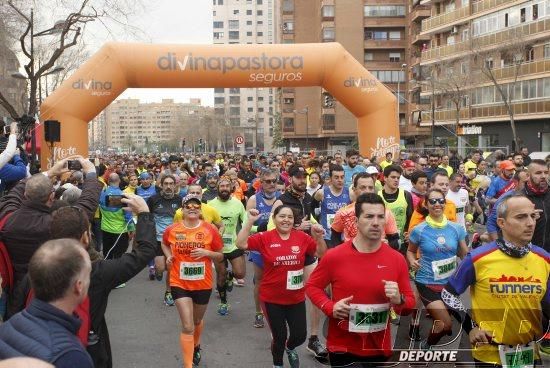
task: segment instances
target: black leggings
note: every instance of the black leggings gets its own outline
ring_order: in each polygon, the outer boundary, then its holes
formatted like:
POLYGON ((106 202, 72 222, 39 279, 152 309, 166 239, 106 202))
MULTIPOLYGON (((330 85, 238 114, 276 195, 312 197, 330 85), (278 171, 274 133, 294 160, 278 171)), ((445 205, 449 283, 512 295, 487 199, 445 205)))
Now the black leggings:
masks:
POLYGON ((305 342, 307 335, 307 327, 305 301, 296 304, 286 305, 275 304, 266 302, 262 302, 262 308, 269 324, 273 338, 271 347, 274 365, 282 366, 286 342, 286 348, 292 350, 301 345, 305 342), (289 336, 287 341, 287 325, 288 323, 289 336))
POLYGON ((129 243, 129 237, 127 232, 120 234, 115 234, 104 231, 102 232, 103 244, 103 253, 106 259, 115 259, 119 258, 127 251, 129 243))

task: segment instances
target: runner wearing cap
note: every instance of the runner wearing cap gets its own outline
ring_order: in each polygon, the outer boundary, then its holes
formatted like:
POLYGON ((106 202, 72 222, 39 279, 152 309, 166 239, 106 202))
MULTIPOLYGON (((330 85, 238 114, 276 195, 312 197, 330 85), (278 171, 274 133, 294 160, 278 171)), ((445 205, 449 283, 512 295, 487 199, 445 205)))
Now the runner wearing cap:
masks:
POLYGON ((510 183, 513 177, 515 170, 515 166, 513 162, 508 160, 500 162, 500 175, 494 178, 491 182, 486 194, 486 198, 488 202, 491 206, 497 201, 500 196, 506 192, 506 188, 510 183))
POLYGON ((231 179, 223 175, 218 182, 217 190, 218 197, 210 201, 209 204, 218 211, 224 224, 224 230, 222 235, 224 262, 218 263, 217 276, 217 288, 221 301, 218 307, 218 314, 223 315, 228 314, 229 307, 227 299, 227 291, 233 290, 233 278, 244 279, 246 270, 244 256, 244 252, 236 247, 237 228, 239 221, 243 224, 246 220, 246 212, 242 203, 237 199, 232 196, 233 187, 231 179), (229 261, 233 270, 227 271, 229 261))
MULTIPOLYGON (((206 222, 214 225, 218 228, 220 233, 223 233, 223 223, 220 215, 218 211, 207 203, 202 202, 201 209, 201 213, 202 219, 206 222)), ((202 187, 198 184, 192 184, 188 186, 188 195, 193 195, 198 197, 202 200, 203 191, 202 187)), ((174 223, 179 222, 183 220, 183 209, 179 208, 176 212, 174 216, 174 223)))
POLYGON ((306 292, 311 301, 329 317, 329 326, 327 340, 331 367, 351 366, 354 364, 384 362, 391 356, 391 344, 392 338, 390 333, 389 314, 390 307, 400 314, 408 313, 415 303, 409 280, 407 264, 403 256, 381 239, 385 221, 385 204, 381 197, 371 192, 358 197, 355 208, 358 224, 358 233, 355 238, 327 251, 306 284, 306 292), (333 296, 328 296, 325 290, 330 284, 333 296), (368 277, 362 272, 357 270, 368 270, 368 277))
POLYGON ((136 187, 136 194, 143 198, 145 200, 149 199, 153 195, 157 194, 157 189, 155 185, 153 185, 153 180, 152 176, 147 171, 139 175, 140 186, 136 187))
POLYGON ((162 240, 162 249, 166 258, 166 263, 170 271, 170 285, 172 289, 172 293, 182 324, 182 328, 180 336, 180 345, 182 352, 184 368, 191 368, 199 363, 201 358, 200 339, 203 326, 203 319, 212 291, 212 262, 219 263, 223 260, 222 250, 223 246, 222 240, 216 227, 200 219, 201 200, 198 196, 188 195, 182 200, 184 217, 183 221, 173 224, 165 230, 162 240))
POLYGON ((273 212, 274 230, 250 235, 254 223, 260 219, 261 215, 257 209, 248 210, 248 219, 244 224, 237 238, 237 246, 242 250, 250 250, 260 252, 263 261, 265 270, 260 286, 259 295, 264 312, 272 332, 272 345, 273 367, 283 367, 283 355, 286 350, 291 368, 299 368, 299 358, 295 348, 303 344, 307 336, 304 284, 304 269, 306 256, 322 255, 326 249, 326 245, 323 239, 324 230, 320 225, 315 225, 311 227, 313 238, 302 231, 295 231, 294 226, 294 211, 290 206, 280 205, 273 212), (287 324, 289 332, 287 340, 287 324))
POLYGON ((409 160, 404 160, 401 165, 403 171, 399 181, 399 188, 405 190, 409 192, 411 192, 413 187, 411 180, 411 176, 412 174, 415 170, 416 166, 413 161, 409 160))

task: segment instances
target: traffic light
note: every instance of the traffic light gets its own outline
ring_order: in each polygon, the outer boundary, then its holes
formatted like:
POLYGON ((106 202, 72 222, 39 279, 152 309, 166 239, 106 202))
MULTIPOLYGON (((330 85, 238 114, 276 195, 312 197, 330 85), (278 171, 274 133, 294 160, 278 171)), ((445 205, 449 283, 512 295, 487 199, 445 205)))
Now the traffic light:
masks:
POLYGON ((323 100, 324 107, 329 108, 333 107, 333 101, 331 96, 327 94, 325 94, 324 97, 324 102, 323 100))

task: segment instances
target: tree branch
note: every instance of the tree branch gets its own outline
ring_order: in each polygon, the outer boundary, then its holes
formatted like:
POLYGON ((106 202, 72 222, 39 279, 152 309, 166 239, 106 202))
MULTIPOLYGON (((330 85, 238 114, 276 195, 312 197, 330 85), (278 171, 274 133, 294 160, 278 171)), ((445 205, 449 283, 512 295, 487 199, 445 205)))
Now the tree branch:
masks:
POLYGON ((6 98, 2 93, 0 90, 0 105, 5 108, 12 118, 15 119, 19 118, 19 115, 16 110, 13 106, 6 98))

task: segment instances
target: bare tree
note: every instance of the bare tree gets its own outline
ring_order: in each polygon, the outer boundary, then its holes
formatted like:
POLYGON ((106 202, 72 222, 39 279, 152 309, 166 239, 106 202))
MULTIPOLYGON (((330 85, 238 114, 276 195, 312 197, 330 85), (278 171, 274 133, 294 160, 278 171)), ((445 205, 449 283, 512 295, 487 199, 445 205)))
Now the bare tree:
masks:
POLYGON ((432 81, 436 90, 438 89, 443 100, 452 103, 455 113, 455 123, 452 130, 458 137, 458 129, 460 122, 460 112, 462 108, 468 105, 468 99, 471 82, 469 64, 457 60, 453 61, 443 61, 438 63, 435 72, 432 68, 432 81))
POLYGON ((477 71, 491 81, 501 99, 510 118, 510 125, 512 132, 514 149, 518 149, 521 143, 521 139, 516 131, 513 101, 522 96, 515 96, 516 85, 518 81, 518 77, 522 74, 523 66, 527 61, 532 48, 530 43, 526 41, 521 27, 509 30, 509 37, 506 37, 507 42, 496 48, 487 49, 477 43, 475 39, 472 40, 473 62, 477 71), (500 62, 505 69, 495 69, 495 63, 500 62), (506 70, 506 75, 502 72, 506 70))
MULTIPOLYGON (((0 15, 5 21, 5 25, 1 31, 0 38, 9 45, 13 42, 13 50, 25 59, 24 65, 25 75, 29 85, 29 101, 27 115, 34 116, 38 110, 39 81, 41 77, 51 74, 56 64, 62 60, 66 64, 64 73, 55 77, 54 86, 56 86, 74 70, 76 65, 81 65, 84 47, 81 42, 82 36, 88 24, 95 21, 100 22, 108 30, 113 23, 137 33, 137 29, 130 24, 129 14, 134 14, 136 10, 140 8, 141 1, 117 0, 57 0, 50 2, 35 3, 36 9, 29 8, 31 6, 27 0, 8 0, 0 3, 0 15), (50 19, 52 11, 60 12, 66 10, 66 15, 51 28, 40 32, 35 32, 36 25, 40 25, 42 19, 46 18, 50 19), (47 35, 47 41, 39 40, 37 36, 47 35), (71 67, 70 59, 74 59, 71 67), (80 48, 74 47, 80 44, 80 48)), ((0 103, 10 114, 14 118, 20 117, 16 110, 0 90, 0 103)))

